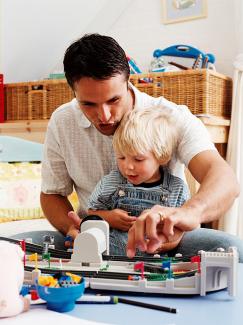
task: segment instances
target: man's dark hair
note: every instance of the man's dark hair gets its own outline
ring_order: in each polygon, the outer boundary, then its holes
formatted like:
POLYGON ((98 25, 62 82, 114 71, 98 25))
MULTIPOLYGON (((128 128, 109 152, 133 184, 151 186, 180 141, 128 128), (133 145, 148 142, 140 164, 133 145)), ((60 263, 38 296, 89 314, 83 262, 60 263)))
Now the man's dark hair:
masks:
POLYGON ((118 74, 123 74, 126 81, 129 79, 130 71, 125 52, 120 46, 112 37, 99 35, 100 34, 87 34, 70 45, 66 50, 63 62, 65 75, 69 85, 73 88, 75 82, 79 80, 83 77, 90 77, 99 80, 106 80, 118 74))

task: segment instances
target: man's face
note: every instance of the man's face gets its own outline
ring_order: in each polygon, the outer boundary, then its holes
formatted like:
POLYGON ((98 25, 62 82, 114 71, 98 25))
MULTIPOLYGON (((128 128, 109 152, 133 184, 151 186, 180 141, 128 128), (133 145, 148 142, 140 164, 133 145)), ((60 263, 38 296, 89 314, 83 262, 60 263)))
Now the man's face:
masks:
POLYGON ((98 131, 105 135, 113 135, 124 114, 133 108, 133 97, 131 92, 128 87, 123 75, 119 74, 106 80, 97 80, 87 77, 82 78, 74 84, 74 91, 81 110, 92 124, 95 126, 98 131))

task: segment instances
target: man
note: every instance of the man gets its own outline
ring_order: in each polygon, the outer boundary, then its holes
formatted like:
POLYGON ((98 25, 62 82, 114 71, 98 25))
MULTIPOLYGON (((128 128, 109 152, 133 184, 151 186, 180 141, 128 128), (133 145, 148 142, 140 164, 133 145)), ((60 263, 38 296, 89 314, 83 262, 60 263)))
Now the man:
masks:
POLYGON ((208 250, 237 245, 243 258, 243 243, 235 237, 222 232, 206 229, 197 229, 201 223, 206 223, 216 220, 227 211, 239 193, 239 187, 233 171, 221 157, 215 149, 204 126, 185 106, 180 106, 168 101, 164 98, 154 98, 140 92, 128 82, 129 76, 129 68, 125 53, 119 45, 113 38, 96 34, 91 34, 83 37, 69 46, 64 56, 64 67, 66 78, 74 93, 75 99, 69 103, 63 105, 54 112, 49 123, 46 136, 42 172, 42 182, 41 205, 47 218, 64 236, 69 235, 74 238, 77 234, 80 220, 74 212, 67 197, 72 191, 74 187, 78 195, 80 204, 79 216, 83 215, 86 208, 87 199, 97 183, 103 175, 107 174, 115 167, 115 163, 111 141, 112 136, 124 114, 136 107, 144 107, 162 105, 171 110, 177 121, 176 126, 181 138, 169 164, 170 172, 176 176, 183 178, 184 164, 188 167, 193 176, 201 185, 198 193, 189 200, 180 208, 169 208, 157 206, 145 211, 130 228, 129 233, 127 252, 128 256, 134 256, 136 246, 142 251, 152 253, 164 247, 169 251, 174 234, 174 226, 182 232, 187 231, 178 247, 179 252, 193 254, 199 249, 204 249, 208 250), (165 244, 161 239, 166 236, 168 240, 165 244))

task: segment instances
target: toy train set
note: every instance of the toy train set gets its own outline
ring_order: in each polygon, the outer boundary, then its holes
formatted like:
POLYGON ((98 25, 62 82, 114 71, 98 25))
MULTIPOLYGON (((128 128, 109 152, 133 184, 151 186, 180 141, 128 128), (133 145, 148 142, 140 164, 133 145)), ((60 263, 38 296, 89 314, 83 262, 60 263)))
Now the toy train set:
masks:
MULTIPOLYGON (((190 295, 199 294, 203 296, 208 292, 212 291, 216 291, 227 288, 229 295, 235 296, 236 292, 236 284, 238 260, 238 253, 235 247, 229 248, 227 252, 221 249, 215 252, 210 252, 200 251, 198 255, 189 257, 178 255, 172 258, 156 256, 128 258, 124 256, 117 256, 109 255, 109 226, 105 221, 89 220, 81 224, 81 231, 74 242, 73 252, 58 250, 51 248, 45 248, 45 253, 43 256, 43 247, 38 245, 25 242, 25 250, 33 255, 26 255, 25 262, 25 283, 33 283, 33 272, 38 269, 41 274, 54 274, 60 271, 64 271, 84 277, 86 286, 91 289, 147 293, 156 294, 167 294, 190 295), (32 259, 35 252, 36 259, 32 259)), ((19 240, 0 237, 0 240, 5 240, 18 244, 19 240)))

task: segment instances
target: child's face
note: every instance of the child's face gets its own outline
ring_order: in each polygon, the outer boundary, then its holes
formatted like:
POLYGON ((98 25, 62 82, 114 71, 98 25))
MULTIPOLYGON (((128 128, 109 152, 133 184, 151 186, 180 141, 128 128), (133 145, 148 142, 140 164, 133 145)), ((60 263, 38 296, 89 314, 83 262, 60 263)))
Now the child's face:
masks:
POLYGON ((142 183, 151 183, 159 180, 161 176, 160 175, 159 167, 160 167, 159 161, 155 158, 154 154, 150 152, 146 152, 145 154, 123 154, 116 152, 116 156, 118 167, 122 175, 131 183, 135 185, 138 185, 142 183))

